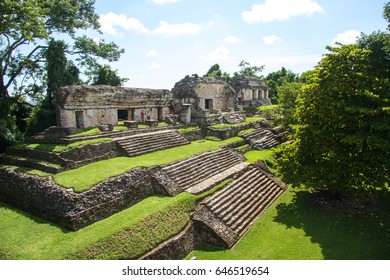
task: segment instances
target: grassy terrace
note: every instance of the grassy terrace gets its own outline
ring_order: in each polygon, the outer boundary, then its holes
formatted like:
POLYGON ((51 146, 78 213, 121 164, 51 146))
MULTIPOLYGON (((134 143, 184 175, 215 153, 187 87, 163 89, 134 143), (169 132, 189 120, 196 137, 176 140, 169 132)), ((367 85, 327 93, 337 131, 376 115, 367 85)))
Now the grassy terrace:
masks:
POLYGON ((74 148, 83 146, 89 144, 95 144, 107 142, 112 141, 112 138, 106 137, 104 138, 94 139, 75 142, 70 144, 28 144, 30 143, 16 145, 18 146, 16 147, 22 148, 33 149, 52 152, 56 153, 60 153, 67 150, 74 148))
POLYGON ((160 243, 181 231, 187 224, 190 218, 190 214, 194 209, 198 200, 213 193, 223 187, 229 181, 225 181, 211 190, 201 195, 194 195, 187 193, 182 193, 174 197, 164 197, 156 196, 148 198, 133 206, 106 219, 75 232, 68 231, 46 221, 33 217, 26 213, 4 204, 0 203, 0 251, 0 259, 125 259, 135 258, 149 251, 160 243))
POLYGON ((139 156, 135 157, 119 157, 94 163, 72 170, 67 171, 54 175, 54 180, 60 185, 67 188, 72 188, 77 192, 81 192, 89 189, 94 185, 102 181, 111 177, 116 176, 137 167, 149 167, 157 165, 161 165, 184 159, 200 153, 219 149, 221 146, 243 140, 239 137, 235 137, 221 141, 217 141, 203 140, 195 141, 190 144, 139 156))

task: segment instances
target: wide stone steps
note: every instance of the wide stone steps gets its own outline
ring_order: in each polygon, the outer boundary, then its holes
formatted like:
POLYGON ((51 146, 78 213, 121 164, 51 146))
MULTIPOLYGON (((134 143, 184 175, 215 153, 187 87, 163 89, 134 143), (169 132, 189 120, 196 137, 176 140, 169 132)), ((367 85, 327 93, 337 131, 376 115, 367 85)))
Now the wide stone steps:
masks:
POLYGON ((225 215, 234 209, 236 205, 231 203, 231 197, 238 196, 243 193, 250 192, 253 183, 257 181, 257 182, 262 183, 267 177, 263 174, 259 174, 255 170, 251 170, 253 171, 248 172, 240 178, 239 182, 237 182, 228 188, 225 189, 228 190, 224 193, 219 193, 211 202, 207 203, 211 209, 217 214, 221 216, 225 215))
POLYGON ((222 149, 214 152, 208 152, 180 162, 167 166, 162 169, 172 180, 184 190, 201 182, 213 176, 239 164, 242 163, 241 158, 237 156, 234 152, 227 149, 222 149))
POLYGON ((265 174, 260 169, 254 168, 249 170, 231 183, 221 191, 215 194, 203 202, 201 203, 212 212, 216 218, 223 222, 226 226, 235 232, 238 236, 242 236, 256 220, 274 201, 284 190, 284 188, 277 184, 272 178, 265 174))
POLYGON ((176 131, 168 130, 164 130, 166 131, 161 131, 139 134, 121 138, 116 139, 117 142, 126 153, 129 156, 135 156, 144 154, 156 151, 170 148, 183 145, 191 143, 183 137, 176 131))
POLYGON ((258 126, 251 132, 243 135, 243 138, 248 141, 251 145, 253 147, 260 150, 266 149, 270 148, 279 144, 279 141, 276 139, 274 134, 270 131, 265 129, 258 126))

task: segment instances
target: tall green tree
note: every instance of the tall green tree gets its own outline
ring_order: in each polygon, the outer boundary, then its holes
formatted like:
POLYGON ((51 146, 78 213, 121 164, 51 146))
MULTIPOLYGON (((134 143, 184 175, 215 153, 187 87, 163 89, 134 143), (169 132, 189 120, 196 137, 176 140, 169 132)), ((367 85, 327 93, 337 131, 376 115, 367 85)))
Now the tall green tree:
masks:
POLYGON ((277 104, 278 102, 278 87, 279 87, 285 83, 297 82, 299 79, 299 75, 295 73, 294 73, 290 70, 288 70, 284 67, 282 67, 281 70, 269 73, 265 78, 265 82, 269 88, 269 97, 270 97, 273 104, 277 104))
POLYGON ((301 92, 302 88, 304 84, 300 82, 288 82, 281 85, 277 86, 278 96, 278 110, 279 108, 281 118, 277 122, 284 126, 288 127, 296 123, 295 117, 296 105, 296 101, 298 96, 301 92))
MULTIPOLYGON (((60 34, 68 36, 71 45, 64 45, 64 54, 72 56, 75 60, 67 65, 68 73, 75 73, 76 69, 85 69, 86 75, 100 66, 99 59, 104 59, 110 62, 118 60, 124 50, 113 43, 106 43, 104 40, 97 42, 85 36, 76 36, 77 30, 92 30, 99 31, 99 18, 94 9, 95 0, 2 0, 0 4, 0 119, 4 120, 4 129, 13 134, 12 119, 10 115, 12 104, 26 96, 33 100, 37 98, 41 100, 42 94, 45 95, 46 81, 57 83, 46 75, 54 74, 46 71, 47 50, 51 41, 60 34)), ((49 89, 49 99, 53 92, 49 89)), ((50 83, 49 87, 56 86, 50 83)), ((58 59, 55 63, 61 63, 58 59)))
POLYGON ((240 62, 238 66, 241 68, 238 72, 234 72, 233 76, 250 76, 259 78, 263 78, 259 74, 263 71, 265 67, 264 65, 260 66, 254 66, 250 64, 250 63, 243 60, 243 61, 240 62))
POLYGON ((117 70, 112 70, 110 66, 109 65, 105 65, 100 67, 94 72, 94 76, 92 78, 92 84, 95 85, 103 85, 122 86, 129 79, 125 78, 122 78, 118 75, 117 70))
POLYGON ((387 65, 389 57, 386 49, 379 50, 387 52, 387 56, 379 56, 375 54, 378 50, 369 46, 365 49, 358 45, 341 45, 336 47, 327 47, 329 51, 310 74, 307 82, 298 98, 296 117, 299 126, 296 133, 294 143, 282 149, 278 162, 278 170, 286 183, 297 185, 303 184, 309 187, 324 188, 339 192, 349 191, 354 192, 361 190, 384 189, 389 181, 390 165, 390 82, 389 70, 382 67, 376 70, 376 65, 380 64, 387 65))

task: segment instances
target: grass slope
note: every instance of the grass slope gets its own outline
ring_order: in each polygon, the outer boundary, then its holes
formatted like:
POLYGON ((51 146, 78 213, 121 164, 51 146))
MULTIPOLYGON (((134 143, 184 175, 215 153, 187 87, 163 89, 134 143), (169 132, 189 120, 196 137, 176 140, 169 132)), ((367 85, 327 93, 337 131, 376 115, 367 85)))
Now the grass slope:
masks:
POLYGON ((135 157, 119 157, 94 163, 72 170, 67 171, 54 175, 54 180, 60 185, 67 188, 72 188, 77 192, 81 192, 89 189, 96 184, 111 177, 116 176, 137 167, 149 167, 157 165, 161 165, 184 159, 200 153, 219 149, 221 146, 243 140, 239 137, 235 137, 222 141, 211 141, 205 140, 195 141, 190 144, 143 155, 135 157))
POLYGON ((53 224, 16 209, 0 202, 0 259, 111 259, 134 258, 147 252, 160 243, 181 231, 185 227, 198 200, 213 193, 221 188, 231 180, 227 180, 202 195, 194 195, 187 193, 182 193, 174 197, 164 197, 158 196, 150 197, 133 206, 110 217, 75 232, 65 230, 53 224))

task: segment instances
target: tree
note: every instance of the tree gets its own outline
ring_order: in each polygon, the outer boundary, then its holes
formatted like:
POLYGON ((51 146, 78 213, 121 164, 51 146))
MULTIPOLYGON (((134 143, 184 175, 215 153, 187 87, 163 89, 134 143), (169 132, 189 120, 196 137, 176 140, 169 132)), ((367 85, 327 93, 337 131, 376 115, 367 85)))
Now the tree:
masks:
POLYGON ((222 76, 222 72, 220 68, 219 64, 216 64, 212 65, 208 71, 204 76, 205 77, 220 77, 222 76))
POLYGON ((299 79, 299 75, 294 73, 290 70, 285 69, 287 68, 282 67, 281 70, 269 73, 266 77, 265 80, 266 83, 269 88, 269 97, 270 97, 273 104, 277 104, 278 102, 278 90, 277 88, 285 83, 297 82, 299 79))
POLYGON ((310 74, 307 82, 297 100, 297 110, 295 116, 299 125, 293 143, 282 148, 278 162, 278 170, 286 183, 297 185, 303 184, 309 187, 324 188, 338 192, 380 189, 385 189, 390 177, 390 77, 388 68, 382 67, 376 70, 377 63, 388 65, 389 53, 384 49, 379 50, 387 52, 387 56, 378 56, 375 52, 379 51, 371 48, 369 44, 367 50, 358 45, 340 45, 336 47, 328 47, 328 52, 310 74))
POLYGON ((100 67, 95 71, 95 75, 92 79, 92 84, 95 85, 103 85, 122 86, 129 79, 123 78, 122 78, 118 75, 117 70, 113 71, 109 65, 105 65, 100 67))
POLYGON ((384 8, 383 17, 387 20, 388 24, 387 30, 388 29, 390 32, 390 2, 387 2, 384 6, 384 8))
POLYGON ((243 61, 239 62, 241 63, 237 66, 241 67, 240 71, 234 73, 233 75, 236 76, 251 76, 259 78, 261 78, 262 77, 257 74, 263 71, 265 66, 264 65, 260 66, 253 66, 249 63, 243 60, 243 61))
MULTIPOLYGON (((98 17, 94 9, 94 0, 23 0, 19 1, 9 0, 2 0, 0 4, 0 119, 5 120, 5 129, 9 128, 11 133, 14 126, 10 123, 12 119, 10 115, 12 105, 26 95, 33 100, 37 98, 42 101, 47 80, 54 82, 49 87, 49 99, 51 99, 53 92, 50 88, 58 86, 57 81, 45 76, 51 74, 46 71, 47 52, 50 42, 59 34, 67 35, 73 42, 72 46, 62 43, 63 52, 75 58, 75 63, 70 61, 66 64, 67 74, 74 73, 70 77, 75 77, 78 68, 84 68, 87 75, 100 66, 98 59, 105 59, 111 62, 117 60, 124 51, 113 43, 107 43, 103 40, 97 42, 85 36, 76 36, 76 31, 90 29, 98 31, 99 27, 98 17)), ((58 59, 55 63, 63 63, 58 59)))
POLYGON ((296 121, 294 117, 296 109, 296 102, 297 98, 301 91, 304 84, 300 82, 290 82, 288 83, 284 83, 277 87, 278 95, 279 110, 282 117, 278 120, 278 124, 279 123, 286 127, 290 126, 296 123, 296 121))

